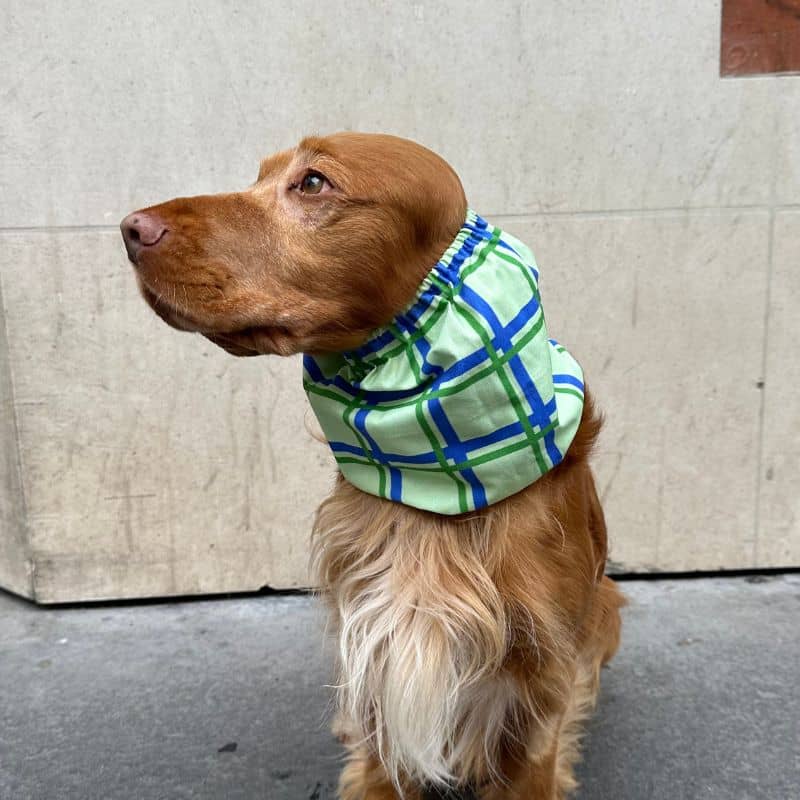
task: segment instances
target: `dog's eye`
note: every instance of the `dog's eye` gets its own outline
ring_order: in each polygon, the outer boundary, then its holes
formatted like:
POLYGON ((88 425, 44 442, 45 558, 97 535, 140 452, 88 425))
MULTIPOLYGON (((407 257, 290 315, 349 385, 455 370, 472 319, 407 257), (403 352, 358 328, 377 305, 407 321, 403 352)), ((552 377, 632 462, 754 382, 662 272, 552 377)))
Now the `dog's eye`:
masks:
POLYGON ((301 192, 305 194, 319 194, 325 187, 330 185, 325 176, 318 172, 314 171, 309 171, 302 179, 298 187, 301 192))

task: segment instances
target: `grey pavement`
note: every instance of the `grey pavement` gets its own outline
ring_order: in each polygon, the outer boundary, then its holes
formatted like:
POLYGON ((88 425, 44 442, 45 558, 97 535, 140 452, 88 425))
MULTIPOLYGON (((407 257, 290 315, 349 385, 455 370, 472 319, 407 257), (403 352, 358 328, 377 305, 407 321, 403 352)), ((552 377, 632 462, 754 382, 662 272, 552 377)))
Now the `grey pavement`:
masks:
MULTIPOLYGON (((331 800, 342 752, 328 731, 330 660, 323 646, 322 620, 313 600, 301 595, 139 605, 45 609, 0 593, 0 799, 5 800, 255 800, 331 800)), ((604 675, 600 707, 588 727, 578 798, 597 800, 680 800, 684 798, 782 800, 800 799, 800 575, 766 577, 624 583, 631 604, 625 612, 623 649, 604 675)))

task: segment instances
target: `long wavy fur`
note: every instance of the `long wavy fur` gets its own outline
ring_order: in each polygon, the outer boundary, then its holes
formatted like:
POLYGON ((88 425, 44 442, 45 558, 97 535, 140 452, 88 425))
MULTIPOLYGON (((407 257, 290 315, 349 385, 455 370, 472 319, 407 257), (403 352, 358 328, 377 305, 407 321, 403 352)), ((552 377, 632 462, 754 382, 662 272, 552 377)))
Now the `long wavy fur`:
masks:
MULTIPOLYGON (((502 785, 513 778, 509 765, 545 757, 560 733, 563 737, 564 786, 568 789, 577 736, 571 731, 593 697, 595 660, 577 657, 598 624, 593 619, 603 608, 594 601, 605 555, 604 528, 602 547, 592 546, 590 472, 581 464, 590 443, 577 442, 574 468, 556 470, 521 493, 478 514, 447 518, 369 496, 341 480, 316 514, 313 556, 316 574, 330 608, 338 643, 339 674, 337 693, 341 729, 353 753, 351 768, 364 771, 375 764, 402 797, 412 786, 502 785)), ((363 787, 365 779, 344 771, 342 797, 372 796, 346 792, 347 782, 363 787)))

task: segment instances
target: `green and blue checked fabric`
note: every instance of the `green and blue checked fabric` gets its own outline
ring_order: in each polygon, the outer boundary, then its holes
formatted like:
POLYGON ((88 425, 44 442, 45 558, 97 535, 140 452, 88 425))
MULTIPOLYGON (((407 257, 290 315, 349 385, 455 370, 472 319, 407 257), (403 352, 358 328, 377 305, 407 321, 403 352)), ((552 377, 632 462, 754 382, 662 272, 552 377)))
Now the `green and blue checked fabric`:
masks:
POLYGON ((304 356, 304 388, 345 479, 365 492, 436 513, 452 515, 480 509, 525 488, 561 461, 574 437, 581 418, 584 396, 582 370, 573 357, 547 334, 538 286, 538 272, 531 251, 516 238, 492 226, 471 210, 454 241, 423 281, 413 302, 387 326, 379 330, 359 349, 336 354, 304 356))

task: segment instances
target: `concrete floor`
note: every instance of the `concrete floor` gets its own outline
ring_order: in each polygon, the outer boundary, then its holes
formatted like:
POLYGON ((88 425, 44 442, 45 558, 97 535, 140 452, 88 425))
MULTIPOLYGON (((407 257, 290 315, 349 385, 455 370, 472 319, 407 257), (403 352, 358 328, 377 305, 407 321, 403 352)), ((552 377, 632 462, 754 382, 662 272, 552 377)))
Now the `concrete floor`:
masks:
MULTIPOLYGON (((326 800, 333 799, 340 751, 327 729, 329 665, 322 648, 321 620, 311 599, 297 596, 67 609, 41 609, 0 593, 0 799, 5 800, 261 800, 326 800)), ((800 575, 782 577, 625 583, 624 588, 632 602, 626 613, 623 649, 605 674, 601 704, 587 734, 579 797, 588 800, 794 800, 800 795, 800 575)))

